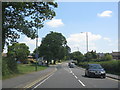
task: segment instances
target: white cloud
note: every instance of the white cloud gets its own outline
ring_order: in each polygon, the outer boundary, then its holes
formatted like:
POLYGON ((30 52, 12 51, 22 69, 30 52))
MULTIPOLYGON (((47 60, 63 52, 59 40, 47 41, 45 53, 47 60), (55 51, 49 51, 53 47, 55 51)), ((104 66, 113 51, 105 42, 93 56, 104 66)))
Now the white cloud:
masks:
MULTIPOLYGON (((36 39, 32 39, 25 37, 22 42, 19 43, 26 43, 28 45, 36 45, 36 39)), ((42 44, 41 43, 40 40, 41 42, 41 38, 38 38, 38 45, 42 44)))
MULTIPOLYGON (((19 40, 19 43, 24 43, 28 46, 31 53, 33 52, 36 47, 36 39, 32 39, 28 38, 25 36, 26 37, 22 39, 24 40, 19 40)), ((41 38, 38 38, 38 46, 40 46, 41 42, 41 38)))
POLYGON ((106 37, 103 38, 103 39, 109 42, 111 42, 111 39, 106 37))
MULTIPOLYGON (((82 53, 86 53, 86 33, 79 33, 75 34, 69 35, 71 36, 67 38, 68 46, 70 46, 72 51, 73 52, 79 49, 82 53)), ((89 51, 94 50, 98 49, 97 48, 96 43, 95 45, 95 41, 102 39, 102 36, 97 34, 92 34, 91 32, 87 32, 88 36, 88 39, 89 51)))
POLYGON ((96 14, 100 17, 111 17, 112 15, 111 16, 112 12, 113 11, 106 10, 108 11, 104 11, 101 13, 96 14))
MULTIPOLYGON (((116 41, 111 39, 112 38, 104 37, 98 34, 94 34, 90 32, 88 32, 88 49, 89 51, 94 50, 96 50, 96 52, 107 52, 105 53, 111 52, 117 50, 117 45, 118 45, 116 41)), ((85 33, 80 33, 72 34, 67 38, 68 46, 70 46, 72 52, 77 51, 79 50, 80 52, 85 53, 86 53, 87 50, 85 49, 87 48, 86 45, 86 33, 84 32, 85 33)))
MULTIPOLYGON (((20 43, 24 43, 28 46, 31 53, 33 52, 36 47, 36 39, 31 39, 26 37, 26 36, 22 36, 25 37, 23 39, 19 39, 18 42, 20 43)), ((41 38, 38 38, 38 46, 40 46, 41 42, 41 38)), ((5 46, 4 54, 5 53, 7 53, 7 47, 5 46)))
POLYGON ((56 18, 52 19, 51 21, 46 22, 47 25, 51 27, 57 27, 64 26, 64 22, 63 24, 62 19, 54 19, 56 18))

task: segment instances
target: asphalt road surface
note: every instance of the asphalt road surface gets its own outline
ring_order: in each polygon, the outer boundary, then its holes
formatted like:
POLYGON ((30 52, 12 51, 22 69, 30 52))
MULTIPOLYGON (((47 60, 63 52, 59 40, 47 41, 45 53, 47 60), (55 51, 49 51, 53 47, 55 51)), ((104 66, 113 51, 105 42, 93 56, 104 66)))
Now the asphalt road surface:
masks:
POLYGON ((97 78, 89 78, 84 76, 84 70, 78 67, 70 68, 68 67, 68 63, 61 63, 63 64, 58 64, 56 67, 57 71, 56 69, 56 72, 55 72, 40 82, 36 84, 32 87, 33 89, 38 88, 118 88, 118 81, 113 79, 109 78, 106 77, 105 79, 97 78))

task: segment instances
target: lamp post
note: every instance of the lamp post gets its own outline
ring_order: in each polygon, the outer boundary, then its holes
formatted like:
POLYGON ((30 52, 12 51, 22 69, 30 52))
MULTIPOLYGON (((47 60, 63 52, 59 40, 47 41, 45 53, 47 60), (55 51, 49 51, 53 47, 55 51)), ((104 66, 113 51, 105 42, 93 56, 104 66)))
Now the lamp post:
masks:
POLYGON ((86 52, 88 52, 88 32, 80 32, 82 33, 86 33, 86 52))
POLYGON ((87 53, 88 51, 88 32, 86 32, 86 41, 87 53))
MULTIPOLYGON (((35 53, 36 60, 35 71, 37 71, 37 67, 38 55, 38 22, 36 23, 37 27, 36 34, 37 34, 36 39, 36 55, 35 53)), ((37 12, 37 19, 38 17, 38 10, 37 12)))

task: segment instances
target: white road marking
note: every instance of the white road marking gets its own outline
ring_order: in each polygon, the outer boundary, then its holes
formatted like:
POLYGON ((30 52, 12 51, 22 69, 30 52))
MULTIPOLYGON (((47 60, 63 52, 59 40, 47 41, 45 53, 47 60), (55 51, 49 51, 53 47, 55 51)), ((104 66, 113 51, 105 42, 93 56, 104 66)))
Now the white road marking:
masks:
POLYGON ((39 86, 51 77, 54 73, 48 77, 41 82, 32 89, 33 90, 39 86))
MULTIPOLYGON (((70 70, 75 78, 77 79, 79 78, 72 72, 71 68, 70 70)), ((78 80, 80 84, 81 83, 84 87, 86 85, 84 84, 83 83, 83 82, 79 80, 78 80)))
POLYGON ((75 76, 76 79, 79 77, 75 76))
POLYGON ((71 69, 69 67, 70 73, 73 73, 71 69))
POLYGON ((86 85, 84 84, 79 80, 78 80, 84 87, 86 85))

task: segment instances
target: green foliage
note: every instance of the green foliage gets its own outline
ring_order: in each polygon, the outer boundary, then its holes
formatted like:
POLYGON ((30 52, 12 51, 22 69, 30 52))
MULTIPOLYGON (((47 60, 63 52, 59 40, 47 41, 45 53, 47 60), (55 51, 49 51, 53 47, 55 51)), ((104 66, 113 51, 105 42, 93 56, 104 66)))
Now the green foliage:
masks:
POLYGON ((84 57, 82 53, 78 51, 74 52, 71 54, 71 59, 77 60, 77 64, 79 64, 79 62, 83 61, 84 57))
POLYGON ((7 59, 4 58, 2 61, 2 74, 3 76, 8 75, 10 74, 7 63, 7 59))
POLYGON ((118 60, 112 60, 110 61, 95 62, 81 62, 78 64, 84 68, 85 68, 85 67, 88 63, 91 64, 101 64, 104 69, 105 69, 107 73, 117 74, 120 75, 120 71, 119 67, 120 65, 120 61, 118 60))
MULTIPOLYGON (((6 71, 6 75, 5 73, 2 78, 5 79, 18 76, 18 75, 22 75, 28 73, 35 72, 35 66, 31 64, 18 64, 17 67, 19 72, 13 73, 7 73, 6 71)), ((41 66, 37 66, 37 70, 40 71, 46 69, 48 67, 41 66)), ((8 72, 9 72, 9 71, 8 70, 8 72)))
POLYGON ((54 11, 54 8, 57 8, 57 3, 55 2, 2 2, 2 31, 3 29, 2 34, 2 45, 4 49, 4 45, 5 43, 7 44, 11 43, 16 42, 17 39, 20 38, 20 33, 25 35, 30 38, 33 39, 36 37, 37 37, 36 29, 37 31, 37 29, 41 29, 44 25, 44 21, 50 19, 51 19, 56 15, 54 11))
POLYGON ((54 61, 58 60, 63 59, 66 54, 67 56, 70 51, 70 49, 67 45, 67 42, 65 37, 60 33, 54 32, 50 32, 52 33, 47 34, 45 38, 42 39, 42 42, 39 48, 38 47, 39 52, 39 56, 41 57, 45 57, 43 58, 49 61, 47 62, 50 62, 50 60, 56 60, 54 61))
POLYGON ((112 56, 113 55, 107 54, 106 53, 104 57, 103 57, 105 61, 109 61, 113 59, 112 56))
POLYGON ((27 47, 26 44, 22 43, 15 43, 10 46, 8 46, 8 53, 7 53, 9 58, 11 58, 15 60, 16 59, 18 61, 24 62, 27 58, 30 52, 29 49, 28 45, 27 47))
POLYGON ((18 71, 17 64, 15 60, 11 58, 3 58, 2 63, 2 75, 4 76, 9 75, 15 73, 19 72, 18 71))
POLYGON ((88 63, 91 59, 92 61, 93 56, 92 58, 92 53, 91 52, 87 52, 85 55, 85 61, 88 61, 88 63))
POLYGON ((84 55, 85 57, 85 61, 89 61, 87 62, 92 61, 93 61, 98 58, 97 57, 96 51, 91 50, 93 51, 89 52, 88 52, 84 55))
MULTIPOLYGON (((18 67, 19 73, 25 74, 26 73, 35 72, 35 65, 31 64, 19 64, 18 67)), ((37 69, 38 71, 46 69, 48 67, 42 66, 37 66, 37 69)))

